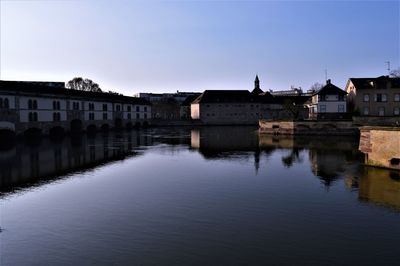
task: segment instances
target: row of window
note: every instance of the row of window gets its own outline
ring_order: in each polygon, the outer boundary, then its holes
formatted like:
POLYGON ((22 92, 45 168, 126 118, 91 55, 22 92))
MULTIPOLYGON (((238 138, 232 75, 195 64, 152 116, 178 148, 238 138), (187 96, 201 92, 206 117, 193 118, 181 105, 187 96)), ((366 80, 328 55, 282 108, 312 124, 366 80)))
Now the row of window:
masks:
MULTIPOLYGON (((29 99, 28 102, 28 109, 32 109, 34 110, 38 109, 38 105, 37 100, 33 99, 29 99)), ((6 97, 4 100, 0 97, 0 108, 9 108, 9 101, 6 97)), ((77 102, 72 102, 72 110, 79 110, 81 109, 80 105, 81 106, 80 102, 75 101, 77 102)), ((53 101, 53 109, 56 110, 60 110, 61 108, 60 101, 53 101)), ((95 108, 95 104, 93 103, 89 103, 88 108, 89 106, 89 110, 93 111, 95 108)), ((102 108, 103 112, 108 110, 108 104, 104 104, 103 103, 102 108)), ((121 105, 117 104, 119 105, 116 105, 116 111, 121 111, 121 105)), ((130 105, 127 106, 127 110, 129 113, 132 109, 130 105)), ((140 113, 140 106, 136 106, 136 111, 140 113)), ((143 109, 144 112, 147 112, 147 106, 144 106, 143 109)))
POLYGON ((318 101, 343 101, 345 100, 345 96, 344 95, 318 95, 318 101), (334 96, 334 100, 332 97, 334 96))
MULTIPOLYGON (((336 106, 338 107, 337 112, 342 113, 346 112, 345 111, 345 105, 339 104, 341 105, 336 106)), ((320 105, 320 113, 326 113, 326 110, 327 106, 325 105, 320 105)))
MULTIPOLYGON (((89 113, 89 120, 95 120, 95 114, 93 113, 89 113)), ((103 113, 103 120, 107 120, 108 119, 108 115, 107 113, 103 113)), ((127 114, 127 119, 132 119, 132 117, 130 113, 127 114)), ((140 119, 140 114, 138 113, 136 113, 136 119, 140 119)), ((147 119, 147 115, 145 112, 144 117, 146 119, 147 119)))
MULTIPOLYGON (((383 94, 379 93, 374 95, 374 101, 377 102, 387 102, 388 100, 387 94, 383 94)), ((394 96, 393 101, 398 102, 400 101, 400 93, 395 93, 394 96)), ((365 102, 369 102, 370 100, 370 94, 364 94, 363 97, 363 101, 365 102)))
MULTIPOLYGON (((378 110, 378 115, 381 116, 385 116, 385 107, 379 107, 378 110)), ((368 107, 364 107, 363 110, 363 115, 370 115, 370 108, 368 107)), ((393 115, 400 115, 400 108, 398 107, 394 107, 393 110, 393 115)))
POLYGON ((8 98, 0 98, 0 109, 3 108, 8 109, 9 107, 9 102, 8 98))

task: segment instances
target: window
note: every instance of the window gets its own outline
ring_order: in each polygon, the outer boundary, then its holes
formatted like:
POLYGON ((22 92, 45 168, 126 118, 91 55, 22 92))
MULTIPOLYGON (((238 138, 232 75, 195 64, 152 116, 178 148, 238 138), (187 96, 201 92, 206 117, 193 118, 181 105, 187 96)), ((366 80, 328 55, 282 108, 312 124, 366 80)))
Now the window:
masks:
POLYGON ((345 95, 339 95, 338 97, 339 101, 344 101, 345 99, 345 95))
POLYGON ((320 105, 320 111, 321 113, 325 113, 326 111, 326 105, 320 105))
MULTIPOLYGON (((36 110, 38 107, 37 100, 33 100, 33 108, 31 108, 36 110)), ((38 119, 34 120, 37 121, 37 120, 38 119)), ((37 113, 36 114, 37 116, 37 113)))
POLYGON ((365 102, 369 102, 370 100, 369 94, 364 94, 363 101, 365 102))
POLYGON ((31 122, 38 121, 38 116, 37 112, 29 112, 28 117, 29 121, 31 122))
POLYGON ((400 108, 398 107, 394 107, 393 114, 396 115, 400 115, 400 108))
POLYGON ((89 110, 94 110, 94 103, 89 103, 89 110))
POLYGON ((94 113, 89 113, 89 120, 94 120, 94 113))
POLYGON ((108 114, 107 113, 103 113, 103 120, 107 120, 108 118, 108 114))
POLYGON ((5 98, 4 101, 4 108, 7 109, 9 108, 9 102, 8 98, 5 98))
POLYGON ((129 104, 127 107, 127 111, 130 112, 131 110, 131 106, 129 104))
POLYGON ((140 118, 140 114, 138 113, 136 113, 136 119, 139 119, 140 118))
POLYGON ((139 112, 140 111, 140 107, 138 106, 136 106, 136 112, 139 112))
POLYGON ((80 108, 79 102, 73 102, 73 110, 79 110, 80 108))
POLYGON ((147 112, 147 107, 145 105, 144 110, 144 112, 147 112))
POLYGON ((58 101, 53 101, 53 109, 56 110, 60 110, 60 102, 58 101))
POLYGON ((400 100, 400 93, 396 93, 395 95, 394 93, 394 100, 395 102, 399 102, 400 100))
POLYGON ((339 113, 343 113, 344 111, 344 105, 340 105, 342 104, 338 105, 338 111, 339 113))
POLYGON ((61 119, 60 113, 58 112, 54 112, 53 115, 53 121, 60 121, 61 119))
POLYGON ((116 111, 121 111, 121 106, 120 105, 116 105, 116 111))
POLYGON ((387 95, 385 94, 376 94, 376 96, 375 101, 378 102, 386 102, 387 100, 387 95))
POLYGON ((147 119, 147 113, 144 113, 144 118, 147 119))
POLYGON ((378 115, 380 116, 384 116, 385 114, 385 108, 383 107, 379 107, 378 110, 378 115))
POLYGON ((37 109, 37 101, 35 100, 29 99, 28 102, 28 109, 37 109))
POLYGON ((127 115, 128 120, 129 119, 131 119, 131 114, 129 112, 127 115))
POLYGON ((365 115, 369 115, 369 107, 364 107, 363 110, 363 114, 365 115))
POLYGON ((108 105, 107 104, 103 104, 102 109, 104 110, 102 111, 107 111, 108 109, 108 105))

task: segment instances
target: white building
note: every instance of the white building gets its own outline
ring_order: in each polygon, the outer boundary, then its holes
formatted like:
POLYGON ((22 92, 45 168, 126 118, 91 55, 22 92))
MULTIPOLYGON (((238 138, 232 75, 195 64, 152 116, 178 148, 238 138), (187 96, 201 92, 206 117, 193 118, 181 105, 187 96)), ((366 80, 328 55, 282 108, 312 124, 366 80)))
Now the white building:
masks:
POLYGON ((333 118, 345 118, 347 112, 346 105, 346 97, 347 93, 338 87, 332 84, 330 79, 328 79, 327 84, 318 91, 319 92, 314 93, 311 99, 311 102, 307 105, 309 109, 309 118, 326 118, 328 119, 333 118))
POLYGON ((151 117, 151 105, 147 100, 134 97, 130 97, 114 94, 82 91, 67 89, 63 86, 59 86, 60 82, 54 83, 55 85, 51 87, 52 82, 29 82, 7 81, 0 81, 0 130, 11 130, 18 134, 22 133, 30 129, 37 129, 46 134, 55 128, 61 129, 67 131, 94 129, 119 128, 129 127, 141 125, 148 125, 151 117))

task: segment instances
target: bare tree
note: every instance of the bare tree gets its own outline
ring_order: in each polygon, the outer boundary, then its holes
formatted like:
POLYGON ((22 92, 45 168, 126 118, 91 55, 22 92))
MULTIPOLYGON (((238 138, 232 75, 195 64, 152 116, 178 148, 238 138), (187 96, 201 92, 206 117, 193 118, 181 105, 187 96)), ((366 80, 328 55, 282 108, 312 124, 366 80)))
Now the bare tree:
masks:
POLYGON ((390 77, 400 78, 400 68, 396 68, 398 69, 391 70, 390 73, 390 77))
POLYGON ((312 86, 311 84, 310 90, 315 91, 319 91, 324 85, 318 82, 315 82, 312 86))
POLYGON ((102 92, 102 91, 98 84, 89 79, 84 79, 81 77, 76 77, 66 83, 67 88, 77 90, 87 91, 94 92, 102 92))

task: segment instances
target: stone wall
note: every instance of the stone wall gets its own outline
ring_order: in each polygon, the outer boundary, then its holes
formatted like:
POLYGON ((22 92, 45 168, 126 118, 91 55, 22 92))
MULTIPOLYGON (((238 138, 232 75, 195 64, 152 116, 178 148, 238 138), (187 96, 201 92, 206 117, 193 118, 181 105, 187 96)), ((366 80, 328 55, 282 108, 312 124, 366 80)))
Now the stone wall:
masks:
POLYGON ((271 134, 280 135, 278 134, 289 135, 358 135, 358 128, 353 125, 352 121, 314 121, 310 120, 300 121, 277 121, 259 120, 260 130, 259 128, 260 133, 271 134))
POLYGON ((400 128, 388 127, 361 127, 360 130, 360 141, 359 150, 367 155, 365 157, 365 163, 368 165, 396 169, 400 170, 400 128))

